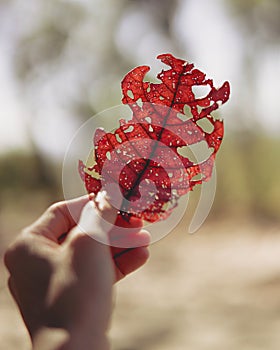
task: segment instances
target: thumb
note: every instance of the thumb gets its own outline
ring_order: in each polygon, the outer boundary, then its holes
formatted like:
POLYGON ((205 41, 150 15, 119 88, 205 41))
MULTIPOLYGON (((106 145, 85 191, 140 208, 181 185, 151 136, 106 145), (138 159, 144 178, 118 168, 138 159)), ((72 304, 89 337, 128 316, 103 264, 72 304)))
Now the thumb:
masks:
POLYGON ((108 233, 114 224, 115 219, 117 215, 117 211, 110 206, 107 200, 105 193, 101 193, 93 201, 89 201, 84 207, 81 214, 80 219, 76 227, 72 229, 63 244, 63 246, 71 256, 72 264, 75 271, 78 276, 87 283, 97 279, 100 288, 104 285, 113 284, 114 276, 114 270, 109 243, 108 233))
POLYGON ((93 239, 103 244, 110 245, 108 233, 114 226, 117 216, 118 211, 109 204, 108 199, 106 192, 99 192, 95 198, 87 203, 82 210, 78 224, 71 230, 69 235, 68 241, 72 239, 76 235, 81 234, 85 234, 89 236, 93 239))

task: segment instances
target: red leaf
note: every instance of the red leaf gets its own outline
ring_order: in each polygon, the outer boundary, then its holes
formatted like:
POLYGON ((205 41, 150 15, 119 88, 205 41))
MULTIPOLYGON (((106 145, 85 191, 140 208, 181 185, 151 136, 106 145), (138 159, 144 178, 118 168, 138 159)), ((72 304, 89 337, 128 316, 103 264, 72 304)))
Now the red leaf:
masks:
POLYGON ((229 83, 225 82, 219 89, 214 88, 212 79, 206 79, 205 74, 183 60, 175 58, 170 53, 157 56, 161 61, 171 68, 161 72, 157 76, 161 83, 151 83, 143 80, 150 67, 141 66, 134 69, 125 76, 122 82, 123 104, 128 104, 132 111, 132 117, 130 121, 120 120, 120 126, 113 132, 106 133, 101 129, 97 129, 94 136, 94 166, 88 169, 81 161, 79 167, 80 174, 88 192, 98 193, 103 187, 110 191, 110 186, 114 185, 112 195, 119 191, 123 197, 120 214, 138 217, 148 221, 153 222, 168 216, 176 205, 179 197, 191 190, 194 186, 210 179, 216 154, 220 146, 223 136, 223 122, 212 117, 210 113, 228 100, 230 91, 229 83), (212 152, 204 161, 193 163, 182 151, 187 147, 198 143, 204 141, 212 152), (194 87, 201 87, 208 88, 209 92, 204 97, 195 97, 194 87), (203 119, 210 125, 211 131, 206 131, 198 122, 203 119))

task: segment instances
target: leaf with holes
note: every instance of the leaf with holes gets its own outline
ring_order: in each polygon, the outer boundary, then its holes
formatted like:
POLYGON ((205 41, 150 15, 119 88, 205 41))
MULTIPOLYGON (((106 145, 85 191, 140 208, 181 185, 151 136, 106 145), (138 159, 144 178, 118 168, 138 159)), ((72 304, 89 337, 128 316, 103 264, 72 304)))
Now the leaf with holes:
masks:
POLYGON ((166 218, 177 204, 179 198, 199 184, 210 179, 216 154, 221 144, 223 136, 223 121, 214 119, 211 113, 228 100, 230 92, 229 82, 225 82, 219 89, 215 88, 211 79, 207 79, 205 74, 186 61, 176 58, 170 54, 162 54, 157 57, 170 68, 162 71, 157 76, 160 82, 153 83, 143 80, 150 68, 146 66, 136 67, 125 76, 122 82, 123 104, 127 104, 133 113, 130 120, 121 119, 119 127, 115 131, 106 133, 103 129, 99 128, 95 131, 93 159, 89 161, 94 165, 88 166, 80 161, 79 170, 88 192, 98 193, 103 188, 107 190, 111 196, 117 195, 121 196, 120 214, 127 217, 134 216, 152 222, 166 218), (197 144, 204 144, 207 149, 204 159, 198 159, 189 151, 197 144))

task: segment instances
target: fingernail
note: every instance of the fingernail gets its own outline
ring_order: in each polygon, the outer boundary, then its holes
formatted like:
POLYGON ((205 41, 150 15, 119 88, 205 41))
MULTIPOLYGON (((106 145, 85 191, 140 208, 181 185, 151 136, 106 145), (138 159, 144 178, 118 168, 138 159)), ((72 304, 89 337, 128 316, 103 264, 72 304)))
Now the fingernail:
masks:
POLYGON ((106 191, 100 191, 93 200, 98 208, 101 212, 105 210, 110 209, 111 207, 110 202, 109 204, 110 199, 106 191))

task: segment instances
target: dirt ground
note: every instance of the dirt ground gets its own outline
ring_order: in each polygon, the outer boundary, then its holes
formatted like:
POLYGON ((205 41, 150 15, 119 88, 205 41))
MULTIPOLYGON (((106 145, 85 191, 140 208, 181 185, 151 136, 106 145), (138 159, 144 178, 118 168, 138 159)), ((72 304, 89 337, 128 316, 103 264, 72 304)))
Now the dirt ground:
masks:
MULTIPOLYGON (((280 231, 277 226, 259 227, 250 223, 240 223, 224 222, 222 223, 206 223, 200 231, 193 235, 184 232, 181 225, 174 232, 151 247, 151 257, 146 266, 119 283, 116 289, 115 308, 110 334, 114 350, 255 350, 278 350, 280 346, 280 231)), ((13 302, 6 287, 7 275, 1 260, 0 275, 0 350, 30 350, 30 343, 16 307, 13 302)), ((10 236, 2 227, 0 256, 15 234, 15 229, 10 236)))

